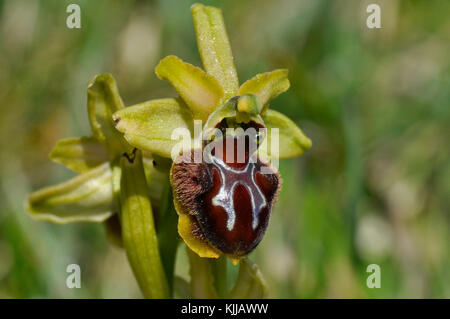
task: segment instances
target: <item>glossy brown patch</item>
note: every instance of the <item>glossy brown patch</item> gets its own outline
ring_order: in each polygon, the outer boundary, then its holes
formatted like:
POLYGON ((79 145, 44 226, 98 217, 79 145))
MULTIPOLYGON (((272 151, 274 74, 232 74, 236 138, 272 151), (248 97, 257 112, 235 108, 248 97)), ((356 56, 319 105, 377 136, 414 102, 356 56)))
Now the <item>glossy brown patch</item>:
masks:
POLYGON ((210 154, 210 162, 204 159, 203 163, 188 163, 188 159, 194 159, 194 152, 188 155, 183 155, 184 160, 177 160, 172 170, 172 177, 175 195, 187 212, 195 216, 201 229, 202 233, 213 246, 225 253, 240 257, 249 253, 259 244, 267 227, 271 210, 279 187, 279 178, 277 173, 261 174, 261 167, 269 167, 258 159, 249 164, 251 153, 247 143, 240 163, 238 159, 238 145, 244 137, 227 137, 228 143, 216 142, 210 154), (227 158, 227 153, 233 148, 234 156, 227 158), (224 187, 225 180, 228 184, 228 188, 224 187), (222 196, 220 201, 217 199, 222 196))

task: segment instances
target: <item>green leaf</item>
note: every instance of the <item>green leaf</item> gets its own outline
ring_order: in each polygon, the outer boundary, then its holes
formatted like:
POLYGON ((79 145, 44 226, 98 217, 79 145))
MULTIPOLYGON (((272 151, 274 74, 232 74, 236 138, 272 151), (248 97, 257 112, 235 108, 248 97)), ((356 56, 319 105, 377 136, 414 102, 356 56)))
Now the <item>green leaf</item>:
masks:
POLYGON ((239 90, 238 94, 241 95, 248 94, 252 94, 256 95, 262 108, 262 113, 264 113, 267 109, 270 101, 276 97, 280 94, 288 90, 290 86, 290 83, 288 79, 288 70, 284 69, 278 69, 270 72, 259 74, 242 84, 239 90))
POLYGON ((234 64, 232 52, 228 38, 221 10, 215 7, 207 6, 197 3, 192 6, 191 8, 198 46, 201 58, 206 72, 216 78, 223 88, 225 92, 226 98, 230 98, 236 95, 239 86, 237 73, 234 64))
POLYGON ((122 229, 122 239, 129 261, 139 285, 143 293, 146 298, 169 298, 169 291, 165 275, 158 248, 158 244, 152 210, 148 194, 149 190, 147 184, 144 171, 141 152, 136 151, 134 158, 122 157, 120 163, 121 170, 120 195, 120 217, 122 229))
POLYGON ((164 99, 152 100, 128 107, 115 113, 113 116, 117 130, 123 133, 127 141, 132 145, 138 148, 161 156, 170 158, 172 149, 179 141, 171 138, 173 130, 178 128, 185 129, 192 133, 193 125, 192 114, 186 106, 176 99, 169 98, 164 99))
POLYGON ((190 288, 192 297, 198 299, 215 299, 219 297, 215 289, 214 282, 214 277, 212 271, 212 266, 210 260, 207 258, 200 258, 197 254, 187 247, 186 248, 190 266, 190 288))
POLYGON ((92 137, 82 137, 80 138, 71 138, 59 140, 51 151, 49 156, 51 160, 62 164, 75 172, 82 173, 87 171, 109 160, 106 150, 102 144, 96 139, 92 137))
POLYGON ((115 81, 111 74, 102 74, 94 77, 88 84, 88 114, 94 137, 104 145, 107 149, 111 159, 112 159, 126 152, 131 152, 132 148, 124 139, 122 135, 115 129, 112 114, 124 107, 115 81))
POLYGON ((240 265, 238 277, 235 285, 229 294, 228 298, 233 299, 259 299, 267 297, 267 287, 264 279, 257 265, 247 259, 245 259, 240 261, 240 265))
POLYGON ((299 156, 311 147, 311 141, 293 121, 281 113, 273 110, 269 110, 262 116, 267 129, 267 133, 265 141, 262 144, 259 151, 263 153, 266 152, 272 158, 277 158, 281 159, 299 156), (273 153, 272 146, 272 135, 275 133, 271 130, 278 127, 279 131, 279 146, 273 153), (278 157, 276 153, 276 152, 278 152, 278 157))
POLYGON ((108 163, 102 165, 87 172, 77 176, 64 183, 44 188, 29 195, 27 204, 27 208, 30 213, 35 219, 48 221, 56 223, 64 223, 85 221, 98 222, 102 222, 113 214, 111 178, 111 170, 108 163))
POLYGON ((195 119, 200 119, 205 121, 209 114, 222 104, 224 97, 224 93, 223 89, 214 77, 206 73, 201 69, 183 61, 175 56, 166 56, 158 65, 155 70, 157 76, 161 79, 169 81, 177 91, 180 96, 192 111, 195 119))

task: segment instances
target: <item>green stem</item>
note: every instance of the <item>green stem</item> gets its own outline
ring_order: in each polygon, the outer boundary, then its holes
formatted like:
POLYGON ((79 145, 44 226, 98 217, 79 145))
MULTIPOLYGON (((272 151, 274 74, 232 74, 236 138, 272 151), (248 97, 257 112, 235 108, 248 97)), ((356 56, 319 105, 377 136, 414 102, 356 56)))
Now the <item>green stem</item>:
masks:
POLYGON ((211 261, 213 267, 212 268, 214 279, 214 284, 218 294, 220 298, 225 298, 227 294, 228 291, 227 286, 227 260, 225 256, 221 256, 217 259, 211 261))
POLYGON ((169 290, 168 285, 160 257, 152 210, 148 196, 148 188, 144 173, 141 154, 138 150, 134 158, 122 157, 120 162, 121 170, 120 190, 121 220, 123 243, 132 269, 145 298, 169 298, 169 290))
POLYGON ((163 264, 169 287, 170 294, 172 295, 173 289, 174 273, 176 253, 178 247, 177 226, 177 214, 174 207, 172 193, 168 177, 167 181, 162 195, 159 218, 158 236, 159 250, 161 253, 162 264, 163 264))
POLYGON ((219 297, 215 288, 214 283, 215 281, 212 266, 212 262, 207 258, 202 258, 192 251, 187 247, 186 248, 187 254, 189 259, 190 269, 190 279, 191 277, 190 288, 192 297, 198 299, 215 299, 219 297))

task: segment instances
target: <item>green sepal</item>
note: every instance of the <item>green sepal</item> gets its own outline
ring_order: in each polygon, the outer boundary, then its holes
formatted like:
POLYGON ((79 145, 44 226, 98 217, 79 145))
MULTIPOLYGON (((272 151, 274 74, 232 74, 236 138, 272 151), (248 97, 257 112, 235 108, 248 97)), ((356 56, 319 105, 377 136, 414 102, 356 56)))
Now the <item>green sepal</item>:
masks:
POLYGON ((191 112, 180 99, 167 98, 148 101, 122 109, 113 115, 117 130, 123 133, 127 141, 132 145, 138 148, 167 158, 171 158, 171 150, 179 141, 171 137, 175 129, 186 129, 190 134, 193 130, 193 121, 191 112))
POLYGON ((104 146, 94 137, 82 137, 80 138, 70 138, 59 140, 49 154, 50 159, 64 165, 75 172, 82 173, 87 171, 109 160, 107 152, 104 146))
POLYGON ((262 107, 261 113, 264 113, 268 108, 269 102, 280 94, 288 90, 290 86, 290 83, 288 79, 288 70, 284 69, 278 69, 270 72, 259 74, 242 84, 238 92, 239 95, 249 94, 253 94, 257 96, 259 102, 262 107))
POLYGON ((122 232, 122 239, 129 261, 139 285, 143 293, 145 298, 169 298, 169 290, 159 252, 157 239, 152 209, 148 195, 148 188, 145 176, 141 152, 137 151, 133 155, 127 156, 123 156, 120 161, 121 172, 120 191, 120 217, 122 232))
POLYGON ((302 154, 311 147, 312 143, 311 141, 293 121, 281 113, 273 110, 269 110, 262 116, 267 129, 266 138, 258 150, 262 154, 266 153, 271 158, 277 158, 282 159, 296 157, 302 154), (272 151, 272 145, 271 145, 273 130, 274 128, 278 128, 279 132, 278 147, 275 147, 275 152, 272 151))
POLYGON ((111 182, 111 170, 109 164, 106 163, 87 172, 77 176, 64 183, 44 188, 29 195, 27 203, 27 208, 30 213, 35 219, 48 221, 61 224, 63 223, 87 221, 94 222, 102 222, 112 215, 113 211, 112 191, 111 182))
POLYGON ((238 277, 234 286, 228 296, 228 298, 233 299, 261 299, 267 297, 267 286, 263 277, 257 265, 246 258, 240 261, 239 272, 238 277))
POLYGON ((125 107, 124 106, 115 81, 111 74, 102 74, 94 77, 88 84, 88 115, 94 137, 104 145, 108 151, 110 158, 113 159, 125 153, 128 153, 132 151, 132 147, 128 144, 120 133, 115 129, 112 117, 113 113, 125 107))
POLYGON ((206 72, 216 78, 223 88, 227 99, 237 94, 238 88, 238 78, 233 59, 232 50, 228 38, 221 9, 196 3, 192 5, 191 9, 196 35, 199 52, 206 72))
POLYGON ((160 79, 168 81, 176 90, 180 96, 193 112, 194 119, 199 119, 205 121, 209 114, 222 104, 224 99, 224 92, 222 87, 213 76, 209 75, 201 69, 183 61, 175 56, 168 56, 161 60, 155 69, 155 73, 160 79))

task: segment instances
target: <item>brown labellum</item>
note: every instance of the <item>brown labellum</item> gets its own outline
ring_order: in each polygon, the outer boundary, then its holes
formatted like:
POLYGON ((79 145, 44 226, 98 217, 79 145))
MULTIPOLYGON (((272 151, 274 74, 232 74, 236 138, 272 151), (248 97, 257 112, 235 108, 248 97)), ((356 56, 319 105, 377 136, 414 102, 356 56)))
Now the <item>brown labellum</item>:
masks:
POLYGON ((206 146, 204 150, 193 150, 180 156, 175 162, 172 168, 172 183, 175 199, 184 211, 194 217, 196 231, 194 235, 209 242, 214 247, 226 254, 238 257, 247 255, 258 245, 262 238, 268 225, 270 213, 278 191, 280 182, 278 173, 257 158, 248 136, 227 136, 227 138, 212 142, 206 146))

